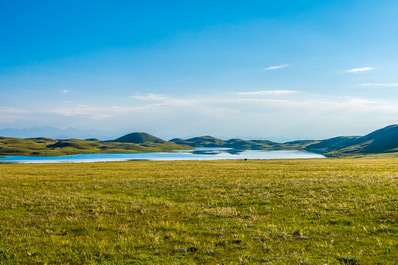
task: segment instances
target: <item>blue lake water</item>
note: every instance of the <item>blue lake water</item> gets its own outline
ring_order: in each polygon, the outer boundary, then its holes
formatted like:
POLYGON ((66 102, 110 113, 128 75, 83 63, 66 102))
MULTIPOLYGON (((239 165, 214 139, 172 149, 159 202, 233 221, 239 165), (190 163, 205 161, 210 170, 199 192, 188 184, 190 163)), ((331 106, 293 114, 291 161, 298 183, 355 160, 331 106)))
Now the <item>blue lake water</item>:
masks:
POLYGON ((242 151, 233 149, 223 148, 198 148, 194 150, 188 150, 168 152, 148 153, 123 153, 101 154, 83 154, 63 156, 7 156, 3 158, 0 158, 0 162, 17 163, 70 163, 93 162, 124 161, 144 160, 157 161, 195 160, 219 160, 242 159, 294 159, 317 158, 324 158, 324 156, 319 154, 304 151, 288 150, 269 151, 247 150, 242 151))

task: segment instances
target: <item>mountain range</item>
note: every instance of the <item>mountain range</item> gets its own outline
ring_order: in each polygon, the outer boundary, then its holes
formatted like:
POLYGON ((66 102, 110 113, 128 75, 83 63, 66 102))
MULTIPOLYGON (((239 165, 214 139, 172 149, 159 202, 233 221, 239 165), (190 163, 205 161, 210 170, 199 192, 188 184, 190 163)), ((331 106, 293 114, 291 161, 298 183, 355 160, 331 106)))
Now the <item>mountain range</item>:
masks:
POLYGON ((42 137, 28 138, 24 139, 9 137, 0 137, 0 155, 61 155, 87 153, 112 153, 135 152, 155 152, 175 150, 190 149, 200 147, 213 147, 232 148, 240 150, 304 150, 323 154, 326 156, 346 156, 358 154, 366 154, 389 153, 398 152, 398 125, 396 124, 374 131, 364 136, 341 136, 323 140, 300 140, 283 143, 279 143, 267 140, 252 140, 234 139, 224 140, 210 136, 203 136, 186 139, 176 138, 167 141, 144 132, 137 132, 128 134, 113 140, 102 141, 95 138, 89 138, 85 140, 75 139, 55 139, 42 137))
POLYGON ((79 139, 55 139, 43 137, 29 138, 24 139, 9 137, 0 137, 0 155, 22 155, 45 156, 51 156, 94 153, 131 153, 154 152, 161 152, 175 150, 181 150, 192 149, 194 148, 186 145, 181 145, 166 141, 145 133, 132 133, 116 139, 114 140, 102 141, 95 138, 91 138, 83 140, 79 139))
POLYGON ((209 136, 205 136, 186 139, 177 138, 170 140, 173 143, 187 145, 194 147, 221 147, 241 149, 264 150, 305 150, 320 153, 329 156, 344 156, 356 154, 366 154, 387 153, 398 152, 398 125, 396 124, 375 131, 363 136, 341 136, 323 140, 302 140, 283 143, 278 143, 266 140, 247 140, 237 139, 223 140, 209 136))
POLYGON ((320 141, 316 143, 310 145, 305 148, 306 150, 318 152, 328 155, 333 156, 341 156, 353 154, 366 154, 389 153, 398 152, 398 125, 396 124, 374 131, 364 136, 338 137, 332 138, 320 141))

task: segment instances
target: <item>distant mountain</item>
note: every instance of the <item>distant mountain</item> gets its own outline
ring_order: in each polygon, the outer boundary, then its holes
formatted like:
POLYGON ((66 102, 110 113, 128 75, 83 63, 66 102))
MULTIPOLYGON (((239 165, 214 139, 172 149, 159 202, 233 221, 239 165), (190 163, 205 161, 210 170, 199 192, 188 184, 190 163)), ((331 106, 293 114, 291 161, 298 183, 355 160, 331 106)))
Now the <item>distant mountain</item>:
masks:
POLYGON ((341 155, 345 154, 360 153, 364 154, 377 153, 385 153, 398 152, 398 124, 394 124, 386 127, 375 131, 357 139, 352 142, 347 146, 338 150, 337 150, 336 154, 341 155))
POLYGON ((232 148, 240 150, 269 150, 292 149, 302 149, 309 144, 315 142, 310 140, 308 141, 300 141, 292 142, 292 144, 285 143, 278 143, 267 140, 248 140, 236 139, 224 140, 220 139, 210 136, 203 136, 199 137, 196 137, 185 140, 180 138, 175 138, 169 141, 182 145, 188 145, 194 147, 215 147, 232 148))
POLYGON ((114 137, 113 133, 100 131, 96 130, 84 130, 73 128, 67 128, 63 129, 52 127, 46 126, 41 127, 34 127, 21 129, 9 128, 4 129, 0 130, 0 136, 8 137, 25 138, 32 138, 45 137, 59 139, 78 138, 82 139, 87 138, 92 138, 94 137, 102 139, 108 139, 114 137))
POLYGON ((317 151, 329 155, 338 156, 356 154, 368 154, 385 153, 398 152, 398 125, 396 124, 374 131, 364 136, 338 137, 323 140, 318 143, 313 144, 306 147, 306 150, 311 151, 317 151))
MULTIPOLYGON (((370 133, 364 136, 341 136, 323 140, 301 140, 282 143, 278 143, 266 140, 250 140, 236 139, 224 140, 210 136, 204 136, 187 139, 175 138, 169 141, 167 141, 144 132, 136 132, 125 135, 114 140, 102 141, 91 137, 85 140, 73 139, 58 140, 46 137, 32 137, 25 139, 6 137, 0 136, 0 155, 14 154, 25 155, 59 155, 83 153, 100 153, 141 152, 156 152, 161 151, 190 149, 194 147, 218 147, 229 148, 239 150, 305 150, 319 153, 329 156, 346 156, 358 154, 370 154, 398 152, 398 124, 388 126, 370 133)), ((43 127, 38 130, 47 129, 52 127, 43 127)), ((40 136, 46 136, 49 134, 44 134, 40 136)))
POLYGON ((113 140, 113 142, 128 143, 133 143, 137 144, 146 143, 166 143, 168 142, 164 140, 154 136, 147 133, 141 132, 135 132, 123 136, 113 140))
POLYGON ((327 153, 339 150, 340 149, 344 148, 350 145, 356 140, 362 137, 358 136, 340 136, 338 137, 331 138, 329 139, 321 140, 315 143, 308 145, 305 149, 309 151, 321 153, 327 153))
POLYGON ((321 153, 328 156, 340 156, 356 154, 364 154, 381 153, 398 152, 398 125, 391 125, 375 131, 364 136, 341 136, 323 140, 301 140, 282 143, 278 143, 266 140, 247 140, 237 139, 223 140, 210 136, 204 136, 192 138, 186 140, 179 138, 172 139, 171 142, 187 145, 194 147, 223 147, 244 150, 305 150, 313 152, 321 153))
POLYGON ((227 140, 225 145, 223 146, 225 147, 243 150, 247 149, 250 150, 267 150, 274 149, 274 147, 278 144, 276 143, 271 141, 265 140, 251 140, 233 139, 229 139, 231 140, 227 140))
POLYGON ((145 133, 134 133, 119 138, 114 141, 101 141, 97 139, 79 140, 81 139, 69 139, 59 140, 42 137, 23 139, 11 137, 6 137, 0 136, 0 155, 20 155, 43 156, 55 156, 77 154, 104 153, 160 152, 175 150, 182 150, 193 149, 192 147, 184 145, 180 145, 170 142, 165 141, 161 139, 145 133))
POLYGON ((194 147, 221 147, 225 145, 225 141, 211 136, 203 136, 199 137, 196 137, 185 140, 180 138, 175 138, 169 141, 178 144, 183 144, 188 145, 194 147))

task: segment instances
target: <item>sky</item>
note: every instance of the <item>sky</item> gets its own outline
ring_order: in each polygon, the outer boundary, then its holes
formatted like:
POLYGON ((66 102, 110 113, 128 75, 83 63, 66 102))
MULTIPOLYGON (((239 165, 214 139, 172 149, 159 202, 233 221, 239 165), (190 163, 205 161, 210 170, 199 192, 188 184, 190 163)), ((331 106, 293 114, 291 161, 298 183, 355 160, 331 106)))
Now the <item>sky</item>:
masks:
POLYGON ((131 132, 147 132, 165 139, 210 135, 222 138, 265 139, 280 141, 303 139, 324 139, 341 135, 363 135, 379 128, 398 122, 398 1, 394 0, 332 0, 314 1, 310 0, 192 1, 154 1, 100 1, 40 1, 0 0, 0 129, 41 127, 72 128, 118 136, 131 132))

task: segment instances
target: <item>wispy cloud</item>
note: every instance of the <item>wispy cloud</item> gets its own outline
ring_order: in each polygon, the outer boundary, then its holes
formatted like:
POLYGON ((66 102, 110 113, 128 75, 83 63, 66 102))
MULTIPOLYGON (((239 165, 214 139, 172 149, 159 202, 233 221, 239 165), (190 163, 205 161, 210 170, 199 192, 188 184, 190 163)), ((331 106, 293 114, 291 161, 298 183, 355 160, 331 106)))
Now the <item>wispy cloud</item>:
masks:
POLYGON ((62 93, 70 93, 72 91, 68 90, 64 89, 63 91, 62 89, 62 93))
POLYGON ((13 114, 28 113, 28 111, 24 109, 13 108, 1 107, 0 108, 0 113, 3 114, 13 114))
POLYGON ((398 83, 365 83, 360 85, 363 85, 361 86, 372 87, 398 87, 398 83))
MULTIPOLYGON (((5 123, 11 123, 17 121, 23 120, 25 117, 27 121, 28 120, 30 115, 29 111, 24 109, 14 108, 0 107, 0 124, 5 123)), ((33 119, 31 118, 30 118, 31 121, 33 119)))
POLYGON ((95 106, 81 105, 81 104, 76 106, 67 108, 60 108, 49 110, 42 110, 41 113, 54 113, 59 114, 63 116, 69 117, 80 116, 86 116, 93 119, 102 119, 111 117, 122 113, 126 113, 135 111, 143 109, 143 107, 132 107, 110 106, 95 106))
POLYGON ((363 67, 361 68, 355 68, 347 70, 345 71, 348 73, 355 73, 359 72, 370 71, 374 69, 371 67, 363 67))
MULTIPOLYGON (((395 120, 398 106, 395 102, 380 101, 366 98, 348 97, 325 97, 312 95, 284 98, 271 98, 258 96, 254 96, 240 97, 236 94, 227 95, 223 94, 181 99, 189 102, 189 107, 185 105, 175 105, 170 102, 147 102, 141 106, 77 106, 66 109, 59 109, 54 112, 61 116, 53 117, 57 122, 66 121, 79 121, 83 120, 92 127, 101 126, 105 123, 112 124, 112 128, 139 128, 144 131, 152 131, 160 136, 166 134, 174 137, 184 134, 193 136, 209 133, 219 135, 245 135, 249 129, 251 134, 258 134, 266 139, 270 136, 276 137, 312 139, 320 137, 330 137, 346 132, 355 131, 358 125, 376 127, 377 122, 388 124, 395 120), (339 131, 338 127, 345 129, 339 131), (364 120, 364 116, 370 118, 364 120), (380 117, 384 118, 380 122, 380 117)), ((45 113, 39 113, 42 119, 46 117, 45 113)))
POLYGON ((130 98, 138 100, 151 101, 162 101, 167 99, 168 98, 164 96, 159 94, 150 93, 148 94, 139 94, 132 96, 130 96, 130 98))
POLYGON ((197 100, 193 99, 189 99, 173 97, 168 96, 159 94, 149 93, 147 94, 139 94, 132 96, 130 96, 130 98, 141 101, 149 101, 154 106, 166 105, 175 106, 186 106, 191 104, 195 101, 197 100))
POLYGON ((112 128, 119 131, 139 130, 152 132, 156 135, 175 137, 185 135, 191 136, 208 134, 223 135, 227 137, 233 137, 237 135, 267 137, 315 139, 322 137, 330 137, 344 133, 353 134, 358 131, 358 125, 368 129, 363 132, 368 132, 369 128, 376 128, 381 125, 396 122, 398 110, 398 102, 356 97, 334 97, 308 94, 299 91, 285 90, 267 90, 258 91, 222 94, 191 95, 185 98, 174 98, 170 96, 160 95, 151 98, 167 98, 161 101, 132 101, 127 105, 105 106, 101 104, 95 105, 76 105, 58 106, 54 109, 31 110, 27 109, 0 108, 0 124, 29 124, 38 123, 53 126, 61 126, 65 124, 72 126, 84 125, 88 128, 112 128), (288 97, 269 97, 260 95, 288 95, 293 94, 288 97))
POLYGON ((252 95, 257 96, 274 95, 272 96, 287 95, 296 93, 299 91, 287 90, 262 90, 264 91, 259 91, 243 92, 239 92, 236 94, 241 95, 252 95))
POLYGON ((264 69, 265 70, 272 70, 284 68, 290 66, 288 64, 284 64, 284 65, 275 66, 271 66, 264 69))

